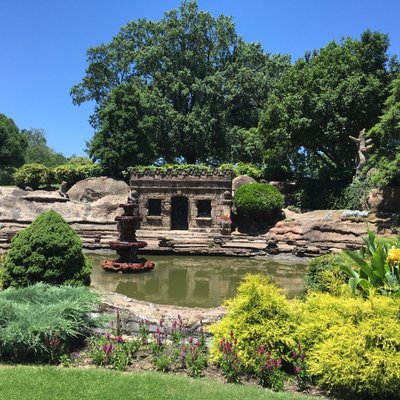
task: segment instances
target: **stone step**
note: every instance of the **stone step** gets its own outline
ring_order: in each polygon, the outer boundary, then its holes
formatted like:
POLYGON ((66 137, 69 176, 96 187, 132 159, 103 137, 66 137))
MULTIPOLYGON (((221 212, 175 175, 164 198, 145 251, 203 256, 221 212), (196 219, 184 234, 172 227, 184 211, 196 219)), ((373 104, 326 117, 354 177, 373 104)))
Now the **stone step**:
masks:
POLYGON ((266 246, 266 244, 264 243, 246 243, 248 244, 242 243, 228 242, 224 244, 220 247, 227 248, 237 248, 250 249, 254 249, 265 250, 266 246))

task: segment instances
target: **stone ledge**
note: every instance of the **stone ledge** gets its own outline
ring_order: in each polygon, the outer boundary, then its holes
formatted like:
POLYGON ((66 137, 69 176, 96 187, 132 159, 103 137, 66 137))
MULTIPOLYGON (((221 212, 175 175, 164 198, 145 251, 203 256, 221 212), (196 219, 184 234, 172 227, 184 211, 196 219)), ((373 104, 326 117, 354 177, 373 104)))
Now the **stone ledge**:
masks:
POLYGON ((118 310, 126 320, 126 325, 127 333, 131 335, 138 335, 141 320, 147 320, 150 333, 154 333, 159 325, 161 318, 167 327, 171 326, 172 322, 177 319, 178 315, 182 318, 187 328, 188 333, 194 336, 200 333, 200 321, 201 319, 207 334, 207 327, 212 324, 221 320, 226 314, 225 308, 221 306, 212 308, 193 308, 169 305, 163 305, 132 299, 123 295, 111 292, 92 290, 101 296, 101 303, 99 311, 102 313, 114 313, 118 310))

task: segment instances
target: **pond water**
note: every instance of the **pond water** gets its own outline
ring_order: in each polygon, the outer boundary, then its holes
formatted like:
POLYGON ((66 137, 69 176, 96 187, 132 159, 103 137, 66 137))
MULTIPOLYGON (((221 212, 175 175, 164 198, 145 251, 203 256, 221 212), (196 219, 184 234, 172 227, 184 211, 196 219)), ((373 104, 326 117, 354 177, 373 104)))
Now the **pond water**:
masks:
POLYGON ((93 267, 91 278, 91 286, 97 289, 112 291, 133 298, 160 304, 165 304, 190 307, 213 307, 221 305, 223 300, 234 296, 238 285, 244 275, 248 273, 264 273, 271 277, 277 285, 285 289, 289 297, 293 297, 300 293, 304 286, 303 278, 305 273, 305 265, 295 264, 285 264, 262 260, 246 258, 200 256, 145 256, 156 264, 155 270, 137 274, 124 274, 104 271, 100 266, 100 262, 105 259, 112 259, 116 255, 89 254, 93 267))

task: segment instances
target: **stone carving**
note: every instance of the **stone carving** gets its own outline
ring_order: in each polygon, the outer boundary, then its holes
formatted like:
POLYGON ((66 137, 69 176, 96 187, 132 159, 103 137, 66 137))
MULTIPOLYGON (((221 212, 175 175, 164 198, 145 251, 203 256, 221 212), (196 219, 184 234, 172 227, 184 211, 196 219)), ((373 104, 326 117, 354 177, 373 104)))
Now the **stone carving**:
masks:
POLYGON ((358 138, 351 136, 349 136, 350 139, 354 141, 357 145, 358 146, 356 163, 357 161, 356 172, 356 177, 360 176, 360 175, 362 168, 366 163, 366 158, 365 153, 366 153, 374 146, 371 144, 372 140, 373 139, 366 139, 366 137, 365 128, 360 131, 358 138))
POLYGON ((59 191, 58 191, 61 197, 68 197, 67 192, 67 182, 63 181, 62 182, 60 186, 59 191))
POLYGON ((132 190, 130 189, 128 193, 128 201, 127 199, 128 204, 138 204, 138 194, 136 190, 132 190))
POLYGON ((232 193, 229 191, 225 191, 222 195, 223 199, 226 200, 231 200, 232 198, 232 193))

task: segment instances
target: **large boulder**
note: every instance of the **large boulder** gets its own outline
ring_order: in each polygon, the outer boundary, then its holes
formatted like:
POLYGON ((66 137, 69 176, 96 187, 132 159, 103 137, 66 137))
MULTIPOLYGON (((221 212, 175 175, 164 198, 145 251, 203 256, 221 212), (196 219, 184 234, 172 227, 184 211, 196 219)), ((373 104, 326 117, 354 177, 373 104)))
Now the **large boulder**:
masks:
POLYGON ((249 176, 245 175, 242 175, 238 176, 232 180, 232 191, 234 195, 235 190, 239 188, 240 186, 251 183, 256 183, 256 180, 249 176))
POLYGON ((123 181, 115 180, 111 178, 105 177, 96 177, 94 178, 88 178, 84 180, 78 182, 74 185, 71 188, 67 193, 68 197, 73 201, 84 202, 94 202, 106 196, 110 195, 127 196, 129 191, 129 185, 123 181))

